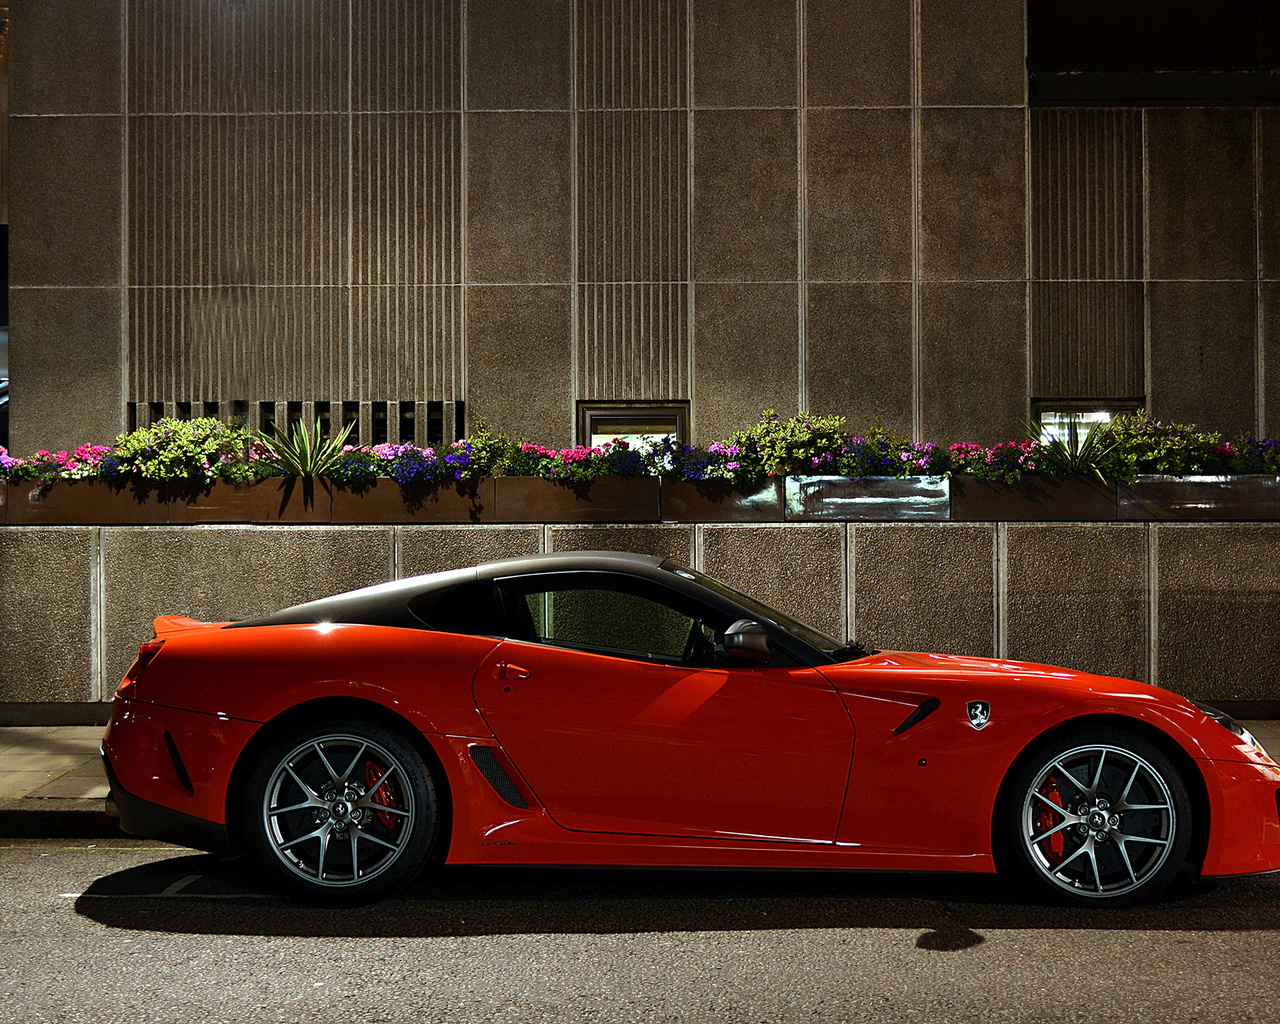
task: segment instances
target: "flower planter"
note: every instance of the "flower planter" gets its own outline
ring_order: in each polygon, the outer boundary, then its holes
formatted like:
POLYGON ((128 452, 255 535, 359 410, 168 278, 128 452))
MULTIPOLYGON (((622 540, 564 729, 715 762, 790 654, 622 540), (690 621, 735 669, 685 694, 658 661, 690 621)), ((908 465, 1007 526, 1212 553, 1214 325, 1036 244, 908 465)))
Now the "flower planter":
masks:
POLYGON ((109 525, 150 524, 163 524, 167 522, 167 509, 162 490, 158 488, 126 486, 122 487, 100 479, 57 481, 44 487, 33 481, 8 482, 8 523, 27 525, 56 524, 105 524, 109 525))
POLYGON ((660 508, 662 521, 688 522, 782 522, 784 515, 784 493, 783 480, 779 478, 769 480, 752 489, 737 491, 725 481, 716 480, 695 482, 681 481, 663 478, 660 487, 660 508))
POLYGON ((254 523, 328 524, 331 520, 331 484, 324 480, 293 478, 269 478, 253 482, 250 486, 250 519, 254 523))
POLYGON ((876 477, 857 479, 835 476, 787 476, 785 488, 785 514, 788 521, 946 521, 950 515, 950 492, 948 479, 940 476, 876 477))
POLYGON ((168 499, 168 522, 172 524, 223 523, 247 523, 252 520, 251 499, 252 486, 246 483, 236 484, 220 481, 198 491, 177 488, 170 484, 168 499))
POLYGON ((393 479, 379 479, 368 487, 358 490, 335 488, 332 493, 332 524, 374 523, 462 523, 493 522, 495 517, 494 479, 486 478, 476 483, 447 485, 436 488, 403 488, 393 479))
POLYGON ((7 481, 0 483, 0 525, 8 523, 8 496, 9 486, 7 481))
POLYGON ((495 482, 496 521, 504 523, 581 522, 659 522, 659 479, 655 477, 599 477, 589 485, 572 486, 537 477, 497 477, 495 482))
POLYGON ((1280 520, 1280 478, 1266 475, 1204 476, 1177 477, 1161 475, 1139 475, 1134 485, 1118 487, 1119 519, 1127 521, 1177 520, 1211 520, 1215 521, 1280 520))
POLYGON ((1090 477, 1045 478, 1029 476, 1014 484, 1005 484, 958 474, 951 477, 951 520, 961 522, 988 521, 1115 521, 1117 517, 1116 487, 1090 477))

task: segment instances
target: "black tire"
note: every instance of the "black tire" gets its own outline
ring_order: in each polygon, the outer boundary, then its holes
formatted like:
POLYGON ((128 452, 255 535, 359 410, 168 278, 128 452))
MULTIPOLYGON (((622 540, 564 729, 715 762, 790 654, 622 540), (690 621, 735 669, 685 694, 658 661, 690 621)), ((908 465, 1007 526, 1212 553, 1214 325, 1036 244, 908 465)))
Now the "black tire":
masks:
POLYGON ((1121 907, 1151 902, 1169 885, 1185 863, 1193 832, 1192 810, 1186 784, 1169 758, 1148 740, 1117 726, 1100 725, 1080 728, 1035 748, 1012 776, 994 831, 1001 868, 1044 897, 1078 906, 1121 907))
POLYGON ((431 856, 440 828, 439 804, 430 771, 417 750, 401 734, 377 722, 356 718, 344 722, 315 718, 284 729, 261 750, 247 780, 240 821, 248 853, 283 888, 311 902, 346 905, 369 901, 393 891, 417 877, 431 856))

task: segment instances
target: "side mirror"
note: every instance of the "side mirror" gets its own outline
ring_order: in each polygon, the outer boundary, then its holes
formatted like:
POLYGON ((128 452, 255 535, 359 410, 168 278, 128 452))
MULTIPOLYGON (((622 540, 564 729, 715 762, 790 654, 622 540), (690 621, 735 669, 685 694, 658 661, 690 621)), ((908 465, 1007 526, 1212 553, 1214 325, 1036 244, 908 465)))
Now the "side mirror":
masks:
POLYGON ((763 664, 771 660, 771 652, 769 647, 767 630, 759 623, 748 619, 740 619, 727 628, 724 635, 724 648, 727 655, 731 658, 763 664))

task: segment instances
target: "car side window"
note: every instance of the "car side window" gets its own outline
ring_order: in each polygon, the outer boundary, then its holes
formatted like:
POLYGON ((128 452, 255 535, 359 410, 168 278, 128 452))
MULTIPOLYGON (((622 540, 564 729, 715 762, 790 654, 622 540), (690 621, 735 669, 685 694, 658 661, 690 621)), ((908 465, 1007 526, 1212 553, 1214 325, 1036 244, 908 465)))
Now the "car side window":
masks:
POLYGON ((674 664, 709 663, 713 659, 717 624, 706 621, 703 612, 678 596, 640 581, 594 580, 587 577, 514 582, 507 587, 513 620, 524 623, 524 639, 616 656, 674 664))
POLYGON ((429 629, 440 632, 499 637, 507 635, 506 619, 491 582, 486 580, 428 592, 409 601, 409 609, 429 629))

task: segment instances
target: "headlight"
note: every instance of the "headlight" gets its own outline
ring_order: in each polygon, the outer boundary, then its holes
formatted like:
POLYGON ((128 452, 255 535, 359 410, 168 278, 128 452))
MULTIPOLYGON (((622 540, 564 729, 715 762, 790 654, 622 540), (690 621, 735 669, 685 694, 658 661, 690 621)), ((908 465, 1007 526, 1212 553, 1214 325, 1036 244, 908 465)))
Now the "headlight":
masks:
POLYGON ((1194 705, 1209 717, 1218 722, 1268 760, 1272 760, 1265 749, 1252 733, 1232 717, 1224 712, 1210 705, 1196 701, 1191 701, 1194 705))

